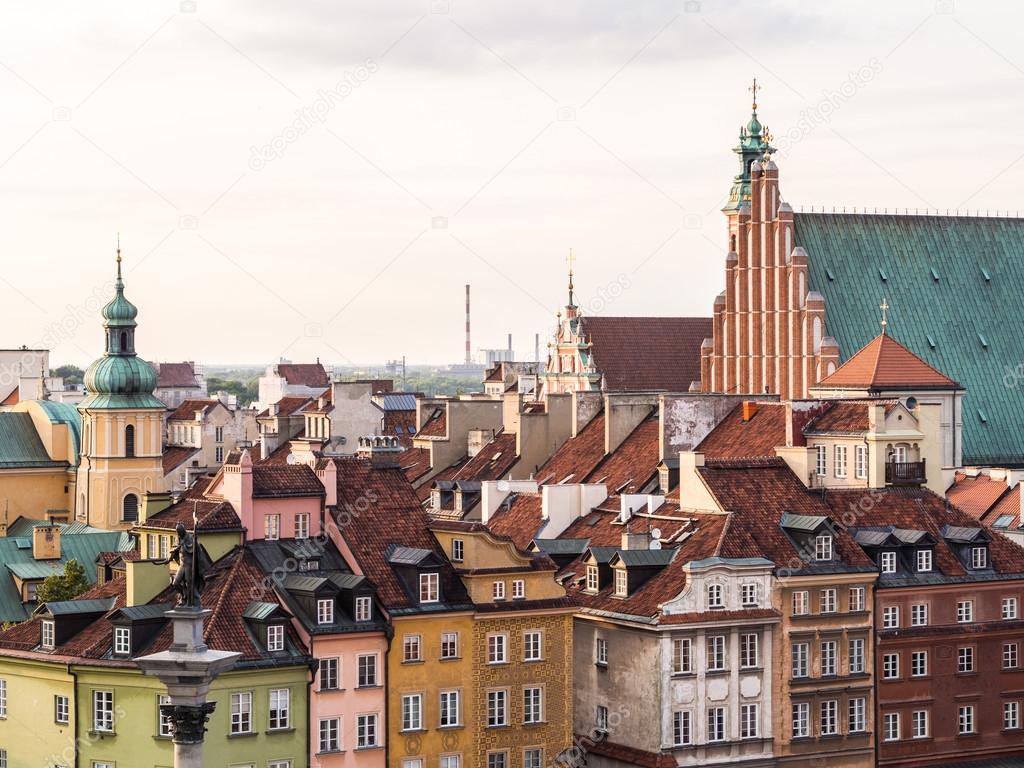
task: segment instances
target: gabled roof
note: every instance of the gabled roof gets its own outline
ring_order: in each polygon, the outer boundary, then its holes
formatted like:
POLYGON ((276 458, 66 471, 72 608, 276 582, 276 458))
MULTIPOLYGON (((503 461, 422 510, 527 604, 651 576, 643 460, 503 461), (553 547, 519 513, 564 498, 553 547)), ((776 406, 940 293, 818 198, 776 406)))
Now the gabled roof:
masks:
POLYGON ((324 496, 326 491, 315 473, 307 464, 282 465, 272 464, 254 464, 252 469, 253 489, 253 498, 274 498, 324 496))
POLYGON ((737 404, 721 422, 711 430, 694 450, 710 458, 732 458, 775 457, 775 447, 786 445, 786 405, 782 403, 755 401, 753 414, 748 420, 744 420, 744 404, 737 404))
POLYGON ((27 412, 0 411, 0 469, 44 468, 49 467, 56 468, 69 466, 67 461, 56 461, 50 458, 34 425, 31 415, 27 412))
POLYGON ((622 494, 643 492, 657 474, 660 449, 660 425, 657 409, 652 409, 652 414, 639 423, 617 448, 601 460, 586 477, 586 483, 605 483, 609 492, 622 494))
POLYGON ((459 467, 448 479, 455 482, 497 480, 506 477, 508 473, 520 458, 516 452, 516 434, 502 431, 495 435, 493 440, 481 448, 479 452, 459 467))
POLYGON ((887 416, 897 405, 899 401, 888 399, 843 399, 824 403, 821 411, 810 419, 803 429, 804 434, 859 434, 870 430, 869 410, 873 405, 883 405, 887 416))
POLYGON ((226 501, 187 495, 176 503, 148 517, 145 521, 138 524, 138 528, 152 528, 173 531, 179 522, 185 524, 190 531, 193 526, 193 519, 197 520, 200 532, 230 532, 242 530, 241 522, 231 504, 226 501))
POLYGON ((874 391, 923 388, 932 389, 957 389, 960 385, 934 368, 886 333, 882 333, 858 351, 831 374, 815 386, 819 388, 833 388, 866 389, 874 391))
MULTIPOLYGON (((311 397, 297 396, 284 396, 276 403, 277 409, 277 416, 288 416, 298 411, 304 406, 312 401, 311 397)), ((266 417, 270 416, 270 408, 268 407, 259 413, 257 417, 266 417)))
POLYGON ((185 400, 168 416, 168 420, 181 420, 194 421, 196 412, 199 411, 205 416, 210 409, 222 404, 219 399, 211 398, 206 399, 189 399, 185 400))
POLYGON ((444 405, 440 405, 433 410, 415 436, 419 437, 446 437, 447 433, 447 410, 444 405))
POLYGON ((703 341, 712 335, 712 319, 701 317, 614 317, 585 315, 580 318, 582 335, 592 345, 593 365, 603 374, 605 391, 643 390, 687 392, 693 382, 700 381, 700 349, 703 341))
POLYGON ((542 530, 544 522, 541 518, 542 504, 542 497, 540 493, 532 494, 516 493, 510 495, 490 518, 487 524, 488 528, 496 534, 510 538, 521 549, 525 549, 542 530))
POLYGON ((153 366, 157 368, 157 388, 200 388, 195 372, 193 362, 178 362, 176 363, 158 363, 153 366))
MULTIPOLYGON (((946 496, 949 501, 978 520, 985 521, 986 516, 1001 499, 1011 492, 1005 480, 996 480, 985 474, 979 474, 973 478, 958 472, 954 479, 954 484, 947 489, 946 496)), ((1019 515, 1019 506, 1015 511, 1019 515)))
POLYGON ((162 463, 163 473, 165 476, 173 472, 202 449, 198 448, 181 446, 168 446, 164 448, 162 455, 162 463))
POLYGON ((279 363, 275 366, 278 374, 285 379, 289 385, 298 386, 304 386, 312 388, 327 388, 330 384, 329 378, 322 364, 317 363, 279 363))
POLYGON ((535 475, 539 482, 544 484, 581 483, 602 460, 605 455, 605 417, 603 411, 593 417, 575 436, 565 441, 562 445, 537 471, 535 475))

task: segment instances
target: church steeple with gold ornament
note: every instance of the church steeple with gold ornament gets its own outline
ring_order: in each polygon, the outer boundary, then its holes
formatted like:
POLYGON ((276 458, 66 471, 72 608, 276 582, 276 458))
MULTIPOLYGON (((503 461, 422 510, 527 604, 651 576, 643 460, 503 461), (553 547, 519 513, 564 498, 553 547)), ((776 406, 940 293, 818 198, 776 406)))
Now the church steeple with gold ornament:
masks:
POLYGON ((765 164, 776 150, 770 144, 772 137, 767 127, 762 125, 757 114, 757 95, 761 88, 755 76, 749 90, 752 94, 752 113, 749 121, 740 129, 739 144, 732 149, 740 158, 740 172, 734 177, 727 204, 723 210, 728 212, 739 209, 744 203, 749 203, 751 194, 751 168, 755 162, 765 164))

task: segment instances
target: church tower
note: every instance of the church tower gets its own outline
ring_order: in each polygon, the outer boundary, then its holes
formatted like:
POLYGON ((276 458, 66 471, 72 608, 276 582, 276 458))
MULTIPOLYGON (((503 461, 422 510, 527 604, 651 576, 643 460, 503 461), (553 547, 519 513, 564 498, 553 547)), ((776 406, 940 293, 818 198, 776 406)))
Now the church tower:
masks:
POLYGON ((87 396, 78 406, 82 419, 82 442, 77 484, 76 519, 107 530, 128 528, 136 522, 144 493, 163 490, 162 449, 162 418, 166 406, 153 395, 157 377, 152 367, 136 355, 135 340, 137 308, 125 298, 121 269, 121 253, 118 245, 115 296, 102 310, 105 344, 105 354, 90 365, 83 377, 87 396))

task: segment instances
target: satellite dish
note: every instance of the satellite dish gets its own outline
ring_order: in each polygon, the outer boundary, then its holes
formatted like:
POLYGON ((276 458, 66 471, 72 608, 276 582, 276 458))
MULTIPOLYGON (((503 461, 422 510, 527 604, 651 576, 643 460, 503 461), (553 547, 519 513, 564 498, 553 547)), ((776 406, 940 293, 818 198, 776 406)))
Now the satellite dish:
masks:
POLYGON ((661 529, 656 527, 651 530, 650 534, 653 539, 660 539, 662 535, 661 529))
POLYGON ((288 454, 286 461, 288 465, 294 465, 298 463, 297 457, 292 454, 288 454))
POLYGON ((662 546, 661 542, 657 540, 653 540, 650 544, 650 550, 661 550, 662 546))

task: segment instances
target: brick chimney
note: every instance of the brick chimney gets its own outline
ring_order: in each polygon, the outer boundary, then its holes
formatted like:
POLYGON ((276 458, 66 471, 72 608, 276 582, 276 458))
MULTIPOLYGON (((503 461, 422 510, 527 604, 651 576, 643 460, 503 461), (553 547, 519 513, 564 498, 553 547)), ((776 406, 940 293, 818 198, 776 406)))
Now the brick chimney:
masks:
POLYGON ((38 560, 50 560, 61 559, 61 528, 57 525, 38 525, 33 530, 33 559, 38 560))
POLYGON ((758 409, 758 404, 753 401, 744 401, 742 404, 741 414, 742 412, 742 420, 745 422, 749 422, 755 415, 758 409))

